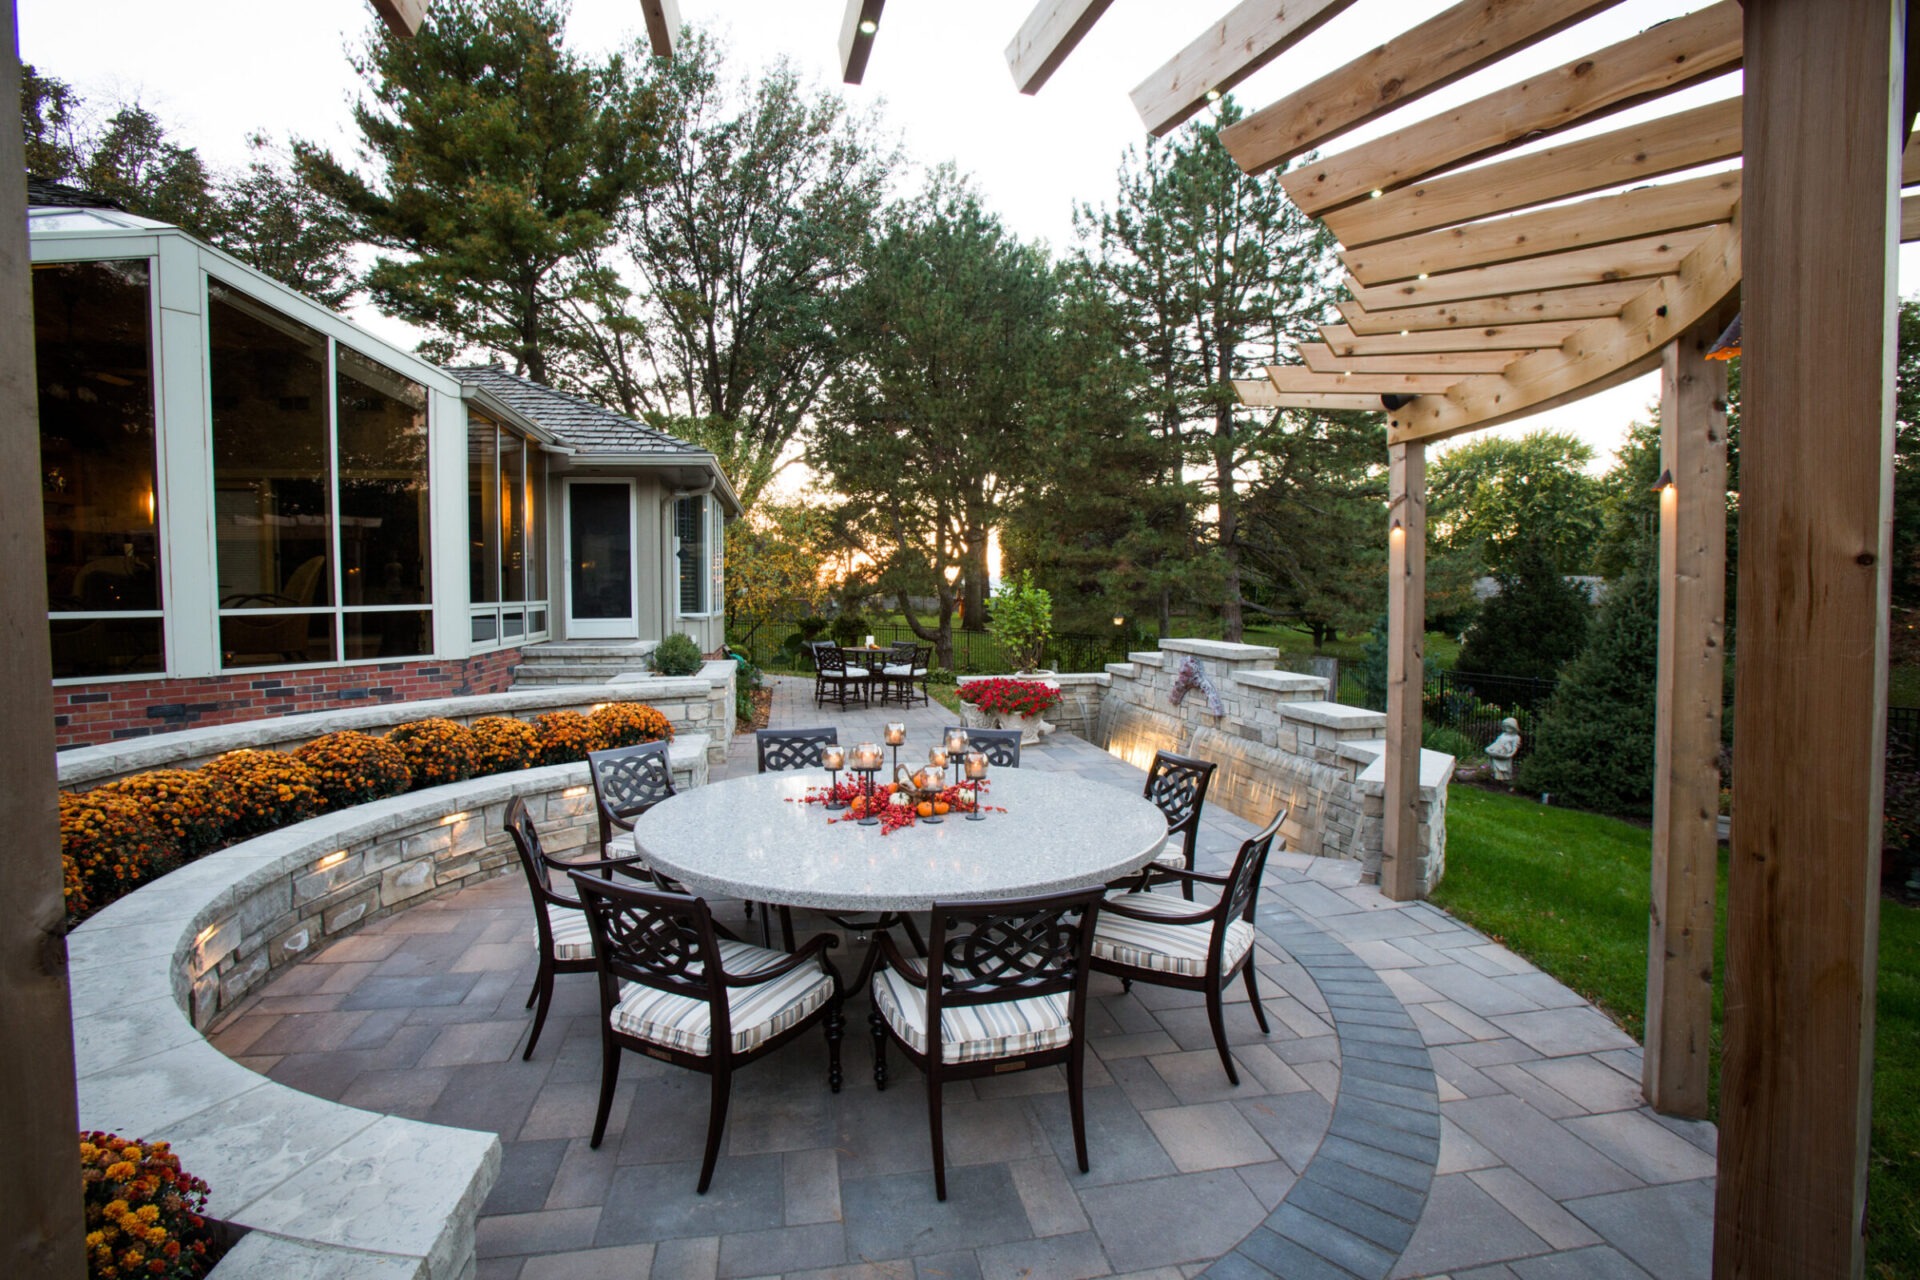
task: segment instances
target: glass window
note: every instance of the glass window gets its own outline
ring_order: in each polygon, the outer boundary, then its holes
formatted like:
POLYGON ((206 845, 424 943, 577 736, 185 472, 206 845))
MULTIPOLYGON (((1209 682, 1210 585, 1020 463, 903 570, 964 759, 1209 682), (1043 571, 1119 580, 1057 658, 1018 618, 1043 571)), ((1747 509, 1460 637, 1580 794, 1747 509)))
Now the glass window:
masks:
POLYGON ((338 470, 343 603, 348 606, 419 604, 430 601, 427 448, 427 394, 423 387, 346 348, 336 347, 338 470))
MULTIPOLYGON (((333 604, 333 575, 329 559, 333 537, 326 338, 217 282, 208 283, 213 462, 219 600, 223 609, 305 609, 333 604)), ((292 656, 283 648, 265 655, 230 650, 226 665, 253 665, 260 661, 328 660, 332 649, 330 638, 324 649, 292 656)))
POLYGON ((145 260, 38 265, 32 271, 47 590, 51 613, 94 615, 58 623, 52 627, 54 676, 62 678, 164 671, 162 632, 149 266, 145 260), (101 616, 145 613, 145 618, 101 616))
MULTIPOLYGON (((547 599, 547 542, 544 511, 547 500, 547 461, 545 453, 529 441, 527 448, 528 496, 526 506, 526 521, 528 532, 528 600, 538 602, 547 599)), ((545 631, 544 615, 535 615, 541 618, 541 625, 530 625, 532 632, 545 631)))
POLYGON ((528 505, 526 495, 525 446, 520 437, 502 431, 499 448, 500 464, 501 565, 502 601, 520 602, 526 600, 526 577, 528 505))
POLYGON ((468 522, 470 549, 470 601, 475 604, 497 602, 499 598, 499 539, 497 466, 499 429, 492 419, 470 411, 468 434, 469 443, 468 522))
POLYGON ((344 620, 345 628, 346 658, 350 660, 391 659, 429 655, 432 648, 432 615, 428 610, 383 610, 347 611, 344 620))
POLYGON ((679 611, 680 615, 700 615, 708 612, 707 593, 709 568, 708 557, 708 526, 705 497, 687 497, 676 500, 676 539, 678 543, 679 611))

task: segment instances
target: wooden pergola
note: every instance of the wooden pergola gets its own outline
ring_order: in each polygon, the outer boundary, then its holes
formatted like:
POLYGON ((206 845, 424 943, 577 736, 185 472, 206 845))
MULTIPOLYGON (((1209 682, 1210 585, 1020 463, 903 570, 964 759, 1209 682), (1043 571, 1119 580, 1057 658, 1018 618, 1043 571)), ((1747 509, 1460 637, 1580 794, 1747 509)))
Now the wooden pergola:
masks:
MULTIPOLYGON (((1464 0, 1258 110, 1223 135, 1244 170, 1264 173, 1385 117, 1397 128, 1288 172, 1285 189, 1339 238, 1351 299, 1301 359, 1238 387, 1252 406, 1381 410, 1389 415, 1390 672, 1385 891, 1413 896, 1424 608, 1425 456, 1428 443, 1566 403, 1661 367, 1663 492, 1659 727, 1645 1088, 1659 1109, 1694 1116, 1706 1111, 1724 599, 1725 371, 1703 355, 1737 310, 1745 319, 1736 775, 1714 1271, 1717 1277, 1845 1277, 1861 1275, 1876 952, 1885 698, 1896 243, 1920 235, 1920 195, 1901 201, 1902 153, 1913 116, 1905 0, 1722 0, 1451 109, 1420 118, 1419 99, 1609 8, 1612 0, 1464 0), (1744 66, 1745 94, 1534 150, 1536 142, 1744 66), (1737 158, 1739 169, 1680 176, 1737 158)), ((81 1275, 73 1182, 74 1086, 53 797, 55 790, 42 561, 24 189, 0 185, 0 421, 0 702, 13 747, 0 781, 0 826, 14 835, 0 861, 1 1089, 14 1155, 0 1181, 14 1228, 0 1253, 13 1276, 81 1275)), ((1165 134, 1357 0, 1242 0, 1140 83, 1131 96, 1149 132, 1165 134)), ((1112 0, 1041 0, 1007 49, 1016 87, 1036 93, 1112 0)), ((848 0, 839 38, 843 76, 858 83, 879 30, 884 0, 848 0)), ((669 54, 680 23, 675 0, 640 0, 653 50, 669 54)), ((395 31, 415 31, 429 0, 372 0, 395 31)), ((20 135, 0 130, 0 168, 21 171, 20 135)), ((4 64, 4 92, 18 95, 18 57, 4 64)), ((4 0, 8 38, 17 49, 14 0, 4 0)), ((1395 19, 1394 5, 1368 0, 1380 22, 1395 19)))

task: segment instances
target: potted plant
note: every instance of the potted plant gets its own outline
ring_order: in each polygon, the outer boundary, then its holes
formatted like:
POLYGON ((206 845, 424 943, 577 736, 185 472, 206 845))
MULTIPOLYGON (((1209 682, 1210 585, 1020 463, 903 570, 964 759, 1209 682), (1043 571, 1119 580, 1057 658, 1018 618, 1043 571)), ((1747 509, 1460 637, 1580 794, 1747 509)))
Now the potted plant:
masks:
POLYGON ((1051 633, 1052 606, 1050 593, 1032 583, 1031 574, 1024 570, 1003 581, 992 597, 991 615, 986 627, 1015 662, 1017 675, 1042 674, 1041 664, 1051 633))
POLYGON ((1055 727, 1044 719, 1044 713, 1059 703, 1061 695, 1057 686, 1040 681, 995 677, 969 681, 959 687, 958 694, 969 727, 1021 729, 1023 745, 1037 742, 1041 734, 1051 732, 1055 727))

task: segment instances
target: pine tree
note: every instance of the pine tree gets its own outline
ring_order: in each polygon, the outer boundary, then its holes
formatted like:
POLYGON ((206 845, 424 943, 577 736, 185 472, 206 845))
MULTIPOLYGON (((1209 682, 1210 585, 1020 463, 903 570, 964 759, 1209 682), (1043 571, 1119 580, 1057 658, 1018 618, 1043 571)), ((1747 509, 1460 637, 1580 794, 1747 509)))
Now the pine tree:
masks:
MULTIPOLYGON (((1455 666, 1469 685, 1473 674, 1552 680, 1566 663, 1583 650, 1593 609, 1585 587, 1567 580, 1545 546, 1528 541, 1510 553, 1508 567, 1494 574, 1500 592, 1485 603, 1460 652, 1455 666)), ((1505 701, 1505 695, 1488 700, 1505 701)))
POLYGON ((1607 813, 1642 815, 1650 810, 1653 782, 1659 593, 1656 562, 1652 554, 1642 554, 1609 588, 1584 649, 1566 669, 1539 722, 1533 753, 1522 762, 1519 778, 1524 789, 1552 794, 1557 802, 1607 813))

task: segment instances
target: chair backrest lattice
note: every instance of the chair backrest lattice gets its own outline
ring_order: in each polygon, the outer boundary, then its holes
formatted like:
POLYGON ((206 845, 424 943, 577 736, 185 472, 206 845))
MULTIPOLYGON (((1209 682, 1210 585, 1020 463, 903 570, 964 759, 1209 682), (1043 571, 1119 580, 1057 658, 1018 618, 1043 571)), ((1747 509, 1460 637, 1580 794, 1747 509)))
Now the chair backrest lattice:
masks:
POLYGON ((542 955, 552 955, 553 941, 547 906, 552 905, 571 910, 580 906, 577 902, 555 891, 549 879, 549 870, 555 863, 546 855, 524 799, 516 796, 509 802, 504 815, 504 825, 517 854, 535 906, 536 927, 542 955))
POLYGON ((846 653, 837 645, 831 643, 816 647, 814 651, 816 671, 820 676, 828 677, 845 676, 848 669, 848 661, 846 653))
POLYGON ((928 1027, 938 1027, 941 1006, 983 1005, 1069 992, 1074 1003, 1076 1026, 1084 1004, 1094 925, 1103 892, 1099 887, 1040 898, 996 903, 933 904, 928 955, 941 958, 942 977, 928 983, 928 1027))
POLYGON ((713 1001, 714 991, 723 989, 716 934, 706 900, 688 895, 621 885, 581 872, 569 873, 579 893, 600 962, 604 990, 617 1000, 619 982, 633 983, 709 1001, 724 1018, 724 1000, 713 1001))
POLYGON ((675 794, 667 743, 662 741, 590 753, 588 759, 596 799, 605 814, 622 820, 634 817, 675 794))
POLYGON ((759 730, 755 732, 757 771, 761 773, 787 771, 805 768, 823 768, 821 759, 824 748, 838 743, 837 728, 827 726, 801 729, 759 730))
POLYGON ((1210 762, 1159 750, 1151 763, 1144 791, 1145 797, 1159 808, 1166 818, 1170 833, 1191 833, 1196 830, 1209 786, 1217 765, 1210 762))
POLYGON ((1251 921, 1265 867, 1288 810, 1282 807, 1262 830, 1244 842, 1237 855, 1222 897, 1223 910, 1216 931, 1216 947, 1224 933, 1225 924, 1239 918, 1251 921))
POLYGON ((967 736, 970 749, 979 751, 986 756, 990 765, 997 768, 1017 768, 1020 764, 1022 731, 1015 729, 961 728, 949 725, 944 733, 964 732, 967 736))

